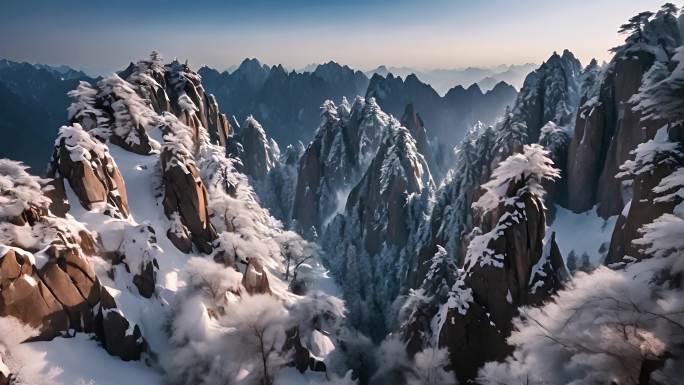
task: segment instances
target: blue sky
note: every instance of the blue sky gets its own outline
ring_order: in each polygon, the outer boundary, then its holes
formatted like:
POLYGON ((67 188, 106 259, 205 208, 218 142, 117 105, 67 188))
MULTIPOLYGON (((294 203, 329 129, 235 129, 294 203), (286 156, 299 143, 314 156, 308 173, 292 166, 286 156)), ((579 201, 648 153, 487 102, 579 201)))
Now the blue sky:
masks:
POLYGON ((298 68, 310 63, 334 60, 362 69, 368 69, 381 64, 427 68, 454 68, 544 61, 554 50, 571 49, 584 62, 593 57, 608 59, 608 50, 624 38, 616 33, 618 26, 638 11, 658 8, 666 0, 583 0, 561 1, 527 0, 365 0, 330 1, 296 0, 220 0, 204 1, 152 0, 85 1, 67 0, 1 0, 0 8, 0 57, 23 61, 70 65, 94 73, 106 73, 117 69, 155 49, 168 58, 188 59, 193 66, 206 64, 222 69, 239 62, 246 57, 256 57, 269 64, 281 63, 290 68, 298 68))

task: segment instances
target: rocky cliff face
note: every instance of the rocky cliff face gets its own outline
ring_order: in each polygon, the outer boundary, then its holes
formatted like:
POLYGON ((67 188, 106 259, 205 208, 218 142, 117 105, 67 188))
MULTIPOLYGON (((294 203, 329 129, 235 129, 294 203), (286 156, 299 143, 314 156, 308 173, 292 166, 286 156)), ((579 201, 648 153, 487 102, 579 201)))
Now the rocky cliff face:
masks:
POLYGON ((190 147, 193 143, 194 133, 192 128, 181 123, 174 116, 166 115, 167 124, 161 129, 165 132, 166 139, 160 157, 160 164, 164 188, 164 197, 163 201, 164 211, 171 222, 167 235, 177 248, 187 254, 192 249, 190 241, 202 252, 209 254, 212 250, 212 242, 216 237, 216 233, 209 219, 207 192, 201 178, 194 160, 193 151, 190 147))
MULTIPOLYGON (((454 167, 436 194, 436 201, 432 209, 429 226, 425 226, 419 259, 426 262, 437 252, 437 246, 442 246, 462 264, 469 240, 468 235, 475 225, 470 206, 480 197, 479 186, 487 181, 492 172, 500 162, 512 154, 521 152, 525 144, 535 143, 540 140, 554 150, 552 157, 563 159, 565 148, 563 137, 567 131, 566 127, 571 124, 579 94, 581 71, 580 62, 567 50, 561 55, 554 54, 536 70, 528 75, 512 109, 508 110, 494 126, 488 127, 481 125, 474 126, 455 151, 454 167), (551 130, 547 124, 550 120, 558 130, 551 130)), ((426 264, 420 263, 414 274, 414 285, 419 285, 426 273, 426 264)), ((554 195, 562 196, 563 192, 551 183, 546 183, 554 195)))
POLYGON ((641 123, 647 126, 660 125, 652 139, 646 140, 631 151, 628 160, 620 166, 621 172, 615 176, 622 180, 630 181, 632 189, 631 199, 622 211, 614 230, 606 263, 612 264, 632 259, 649 258, 649 254, 644 252, 642 245, 633 242, 641 236, 643 226, 653 222, 664 214, 676 213, 682 197, 677 189, 681 182, 681 168, 684 161, 681 104, 678 94, 682 88, 680 78, 684 70, 682 53, 678 51, 669 64, 657 63, 646 74, 638 92, 632 100, 636 114, 642 116, 641 123))
POLYGON ((551 167, 552 163, 545 155, 540 146, 526 146, 522 154, 513 155, 497 168, 491 181, 486 184, 487 192, 476 204, 489 213, 493 226, 476 227, 476 234, 470 242, 463 269, 434 321, 439 345, 449 350, 450 361, 459 380, 466 381, 475 378, 478 370, 485 362, 504 358, 510 352, 505 340, 512 330, 511 320, 517 315, 519 306, 539 304, 560 288, 568 275, 553 234, 546 234, 546 220, 541 183, 543 179, 558 177, 558 171, 551 167))
POLYGON ((629 152, 639 144, 652 137, 661 124, 656 121, 642 120, 641 114, 633 109, 635 105, 631 99, 637 92, 646 73, 656 61, 667 62, 673 51, 681 42, 676 19, 670 15, 662 14, 647 23, 641 36, 629 36, 624 45, 615 49, 615 56, 595 81, 595 85, 582 96, 581 105, 577 113, 575 131, 570 146, 568 162, 568 207, 574 211, 579 212, 588 210, 598 203, 598 213, 604 217, 619 214, 629 198, 624 198, 630 194, 628 188, 615 181, 615 175, 620 172, 619 168, 629 157, 629 152))
POLYGON ((418 152, 424 156, 431 174, 437 174, 436 180, 441 180, 441 176, 445 173, 444 169, 449 166, 442 164, 438 164, 433 149, 439 146, 434 146, 429 142, 427 133, 424 125, 423 120, 413 104, 408 104, 405 109, 400 122, 402 126, 407 128, 412 137, 416 140, 416 147, 418 152))
POLYGON ((416 142, 407 129, 394 120, 390 124, 381 145, 361 180, 350 192, 343 215, 338 214, 327 229, 323 241, 324 247, 329 250, 331 270, 341 279, 347 298, 351 298, 350 316, 355 324, 375 338, 382 338, 391 316, 381 310, 391 304, 406 283, 407 271, 415 263, 411 245, 422 217, 428 197, 434 186, 427 164, 423 156, 417 151, 416 142))
POLYGON ((378 148, 382 138, 390 123, 390 117, 381 110, 374 99, 357 98, 351 107, 344 98, 338 107, 331 100, 323 104, 323 120, 313 140, 307 147, 300 160, 292 217, 296 228, 309 237, 321 234, 325 223, 345 205, 347 194, 360 179, 378 148))
POLYGON ((243 164, 243 172, 255 179, 260 180, 264 179, 275 166, 279 160, 280 152, 277 143, 266 135, 264 128, 254 118, 249 116, 239 130, 235 139, 242 145, 242 155, 240 158, 243 164))

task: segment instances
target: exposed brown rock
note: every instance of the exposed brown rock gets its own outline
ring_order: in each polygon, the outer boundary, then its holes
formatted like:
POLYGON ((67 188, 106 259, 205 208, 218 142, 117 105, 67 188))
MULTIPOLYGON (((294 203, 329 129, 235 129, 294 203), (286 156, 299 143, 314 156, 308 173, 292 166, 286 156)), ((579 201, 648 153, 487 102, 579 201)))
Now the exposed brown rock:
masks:
POLYGON ((299 327, 294 327, 286 332, 286 340, 283 346, 282 351, 286 353, 291 352, 288 356, 290 360, 289 365, 295 367, 300 373, 304 373, 307 369, 313 371, 324 372, 326 371, 326 367, 325 363, 314 358, 306 347, 303 346, 299 334, 299 327))
POLYGON ((39 220, 39 218, 47 214, 47 208, 39 206, 31 205, 30 207, 24 210, 18 215, 12 218, 8 218, 7 221, 13 224, 18 226, 22 226, 26 224, 32 225, 39 220))
POLYGON ((168 229, 166 234, 168 238, 175 247, 182 252, 186 254, 192 252, 192 240, 190 239, 190 235, 185 227, 186 226, 182 226, 183 232, 172 231, 174 230, 172 228, 168 229))
POLYGON ((95 204, 104 203, 112 205, 126 218, 129 214, 128 201, 124 181, 114 161, 109 154, 105 146, 95 140, 77 124, 72 127, 63 127, 60 131, 60 135, 53 155, 50 176, 56 179, 61 178, 67 179, 83 207, 87 209, 93 209, 95 204))
POLYGON ((64 180, 61 177, 53 178, 49 183, 52 188, 51 190, 47 191, 45 195, 52 201, 49 207, 50 212, 59 217, 65 217, 66 213, 69 211, 70 207, 68 200, 66 196, 64 185, 64 180))
POLYGON ((55 297, 52 292, 40 278, 30 261, 28 256, 22 255, 10 249, 0 259, 0 315, 5 316, 11 315, 35 328, 40 328, 42 338, 51 338, 57 336, 58 332, 68 330, 70 325, 68 314, 64 311, 63 306, 55 297))
POLYGON ((138 289, 140 295, 147 298, 151 298, 155 291, 156 279, 156 268, 158 268, 153 261, 149 261, 144 264, 141 272, 134 275, 133 282, 138 289))
MULTIPOLYGON (((161 163, 165 190, 163 203, 165 214, 170 218, 178 214, 182 223, 188 230, 192 241, 201 252, 211 253, 213 240, 218 237, 209 219, 207 199, 207 193, 197 169, 193 163, 185 161, 170 151, 164 151, 161 155, 161 163)), ((187 243, 176 233, 166 233, 181 251, 187 250, 187 243)))
POLYGON ((138 324, 133 327, 132 333, 128 334, 130 327, 129 321, 117 310, 115 301, 104 288, 101 293, 101 309, 98 314, 98 319, 100 323, 98 334, 102 340, 106 350, 110 353, 119 357, 126 361, 133 360, 139 360, 142 354, 148 350, 148 346, 140 331, 138 324))
MULTIPOLYGON (((0 385, 11 385, 12 377, 11 373, 7 373, 7 376, 5 376, 1 371, 0 374, 0 385)), ((1 361, 1 356, 0 359, 1 361)))
POLYGON ((271 292, 267 275, 260 260, 256 258, 249 258, 242 280, 242 284, 249 294, 270 294, 271 292))
POLYGON ((224 114, 220 112, 218 104, 213 94, 210 94, 205 97, 207 105, 207 116, 208 126, 207 128, 212 142, 225 146, 227 137, 231 135, 232 132, 230 124, 224 114))
POLYGON ((155 231, 153 227, 147 223, 136 225, 125 224, 123 240, 115 252, 121 258, 116 258, 117 263, 125 263, 126 270, 133 275, 132 281, 137 288, 140 295, 150 299, 155 292, 156 284, 157 271, 159 267, 157 259, 160 255, 161 249, 157 244, 157 240, 155 231))
POLYGON ((46 210, 40 216, 22 226, 22 231, 31 231, 33 238, 40 245, 24 244, 21 238, 12 239, 12 224, 5 224, 5 242, 14 248, 5 248, 0 256, 0 316, 12 316, 40 331, 36 338, 47 340, 71 331, 95 333, 104 341, 114 341, 106 346, 108 351, 125 359, 138 357, 147 348, 144 340, 139 334, 134 338, 126 336, 126 356, 118 349, 123 340, 117 336, 129 328, 117 329, 118 324, 103 326, 103 309, 114 309, 116 305, 99 281, 84 255, 97 255, 100 249, 95 240, 86 230, 75 227, 66 220, 50 216, 46 210), (35 256, 30 255, 38 252, 44 260, 41 265, 34 265, 35 256), (109 296, 107 307, 103 301, 103 295, 109 296))
MULTIPOLYGON (((104 341, 108 352, 126 359, 136 359, 148 348, 138 329, 136 336, 125 336, 129 323, 119 312, 114 316, 108 314, 106 309, 115 310, 116 304, 100 283, 89 264, 80 253, 80 248, 66 247, 57 240, 48 250, 49 259, 45 265, 39 268, 32 264, 29 257, 10 249, 0 259, 0 316, 12 316, 40 331, 38 339, 48 340, 71 330, 95 333, 104 341)), ((65 234, 62 239, 69 238, 65 234)))

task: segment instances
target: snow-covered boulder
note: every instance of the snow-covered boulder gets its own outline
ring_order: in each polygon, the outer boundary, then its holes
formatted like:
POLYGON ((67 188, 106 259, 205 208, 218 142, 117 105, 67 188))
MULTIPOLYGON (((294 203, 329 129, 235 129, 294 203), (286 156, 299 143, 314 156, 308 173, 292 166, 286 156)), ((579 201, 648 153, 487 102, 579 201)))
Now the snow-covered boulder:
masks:
POLYGON ((242 284, 249 294, 270 294, 271 290, 269 284, 268 277, 261 261, 257 258, 249 258, 246 265, 242 280, 242 284))
POLYGON ((165 113, 164 143, 160 157, 160 164, 164 189, 163 207, 165 213, 171 222, 167 235, 177 248, 186 253, 192 251, 188 239, 202 252, 209 254, 212 250, 212 241, 218 237, 209 219, 207 192, 204 185, 194 159, 193 150, 195 138, 193 129, 179 121, 176 117, 165 113))
POLYGON ((55 148, 49 172, 49 176, 58 180, 57 184, 62 188, 64 180, 68 181, 83 207, 90 211, 98 206, 103 206, 110 215, 127 217, 129 215, 128 200, 124 181, 115 162, 110 155, 107 147, 82 128, 80 124, 74 122, 74 126, 62 126, 55 142, 55 148))

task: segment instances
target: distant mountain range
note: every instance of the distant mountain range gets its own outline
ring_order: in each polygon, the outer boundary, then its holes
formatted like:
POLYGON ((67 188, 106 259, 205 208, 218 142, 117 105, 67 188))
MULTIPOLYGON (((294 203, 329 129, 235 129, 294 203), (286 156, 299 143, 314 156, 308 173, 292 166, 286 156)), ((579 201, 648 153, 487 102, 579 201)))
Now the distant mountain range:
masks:
POLYGON ((537 68, 540 65, 532 63, 517 65, 501 65, 493 67, 469 67, 461 69, 421 69, 410 67, 389 67, 382 65, 376 68, 366 72, 367 77, 372 77, 375 73, 385 77, 390 73, 405 78, 414 73, 421 81, 430 85, 441 95, 445 95, 452 87, 460 85, 466 87, 476 83, 483 91, 491 90, 501 81, 505 82, 513 86, 517 89, 520 89, 527 74, 537 68))
POLYGON ((413 104, 424 122, 428 137, 438 139, 436 142, 443 146, 445 150, 451 149, 464 137, 466 132, 480 121, 487 125, 491 124, 504 113, 506 106, 512 105, 517 95, 515 88, 507 83, 499 82, 491 91, 483 92, 476 83, 467 88, 459 85, 452 88, 442 97, 429 85, 420 81, 418 77, 412 74, 403 79, 390 73, 384 77, 376 73, 371 79, 366 94, 367 98, 374 97, 384 111, 398 117, 402 116, 405 106, 409 104, 413 104))
MULTIPOLYGON (((375 97, 382 108, 397 118, 401 117, 407 104, 413 104, 423 120, 429 138, 440 137, 439 144, 446 152, 462 139, 465 132, 477 122, 492 123, 515 98, 516 92, 513 86, 500 82, 489 91, 484 92, 477 84, 466 88, 457 84, 443 96, 429 84, 415 75, 400 77, 390 73, 384 74, 382 68, 369 79, 366 73, 332 61, 312 67, 303 72, 287 71, 282 65, 270 66, 261 63, 256 59, 246 59, 232 71, 221 72, 209 67, 203 67, 199 70, 206 93, 214 95, 229 116, 235 116, 237 122, 243 122, 249 116, 256 118, 272 138, 282 146, 310 140, 321 120, 321 107, 326 100, 340 100, 346 97, 352 104, 357 96, 375 97)), ((64 112, 71 102, 66 93, 77 86, 81 80, 92 83, 99 80, 66 66, 55 67, 39 64, 21 63, 0 59, 0 128, 26 139, 16 142, 31 148, 25 148, 5 142, 0 145, 0 155, 22 160, 35 169, 35 173, 42 173, 49 151, 38 151, 51 147, 55 128, 67 123, 64 112)), ((492 73, 485 70, 469 69, 464 72, 473 78, 492 73)))
MULTIPOLYGON (((476 83, 483 91, 491 90, 501 81, 508 83, 518 89, 522 87, 526 75, 537 68, 540 64, 530 63, 509 65, 505 64, 489 67, 473 67, 446 69, 425 69, 404 66, 400 67, 382 65, 364 72, 369 79, 376 73, 384 77, 390 74, 404 78, 412 74, 416 75, 421 81, 430 85, 441 95, 445 95, 451 88, 460 85, 466 88, 476 83)), ((312 63, 298 70, 299 73, 315 71, 318 64, 312 63)), ((232 66, 227 70, 231 72, 238 66, 232 66)))
MULTIPOLYGON (((281 144, 290 144, 309 140, 320 121, 321 106, 325 100, 339 100, 345 97, 351 103, 357 95, 377 98, 379 106, 397 118, 401 117, 407 104, 414 103, 425 122, 429 136, 440 136, 446 146, 452 147, 462 138, 467 129, 479 121, 491 123, 502 113, 505 107, 513 102, 517 93, 514 86, 501 82, 485 93, 478 85, 472 85, 467 89, 460 85, 450 88, 443 98, 431 85, 412 74, 403 78, 383 71, 373 74, 371 79, 364 73, 332 61, 324 64, 307 66, 303 72, 287 71, 281 65, 268 67, 255 59, 245 59, 235 71, 219 72, 207 66, 198 70, 207 92, 214 94, 220 104, 240 121, 251 115, 261 122, 272 137, 281 144)), ((478 73, 484 76, 487 72, 481 69, 478 73)))
POLYGON ((237 117, 239 122, 251 114, 261 123, 275 140, 282 144, 288 144, 309 139, 320 121, 320 107, 326 99, 352 98, 365 93, 369 80, 362 72, 331 62, 318 66, 314 72, 299 73, 294 71, 287 72, 282 65, 270 67, 262 64, 256 59, 245 59, 234 72, 220 72, 208 67, 203 67, 198 71, 202 78, 206 92, 213 94, 228 113, 237 117))
POLYGON ((49 159, 55 136, 59 127, 67 122, 66 108, 71 104, 67 92, 75 88, 82 79, 91 82, 97 80, 89 77, 84 73, 65 66, 55 67, 39 64, 22 63, 0 59, 0 130, 5 138, 9 136, 14 140, 0 140, 0 157, 20 159, 30 166, 35 174, 42 174, 49 159))

